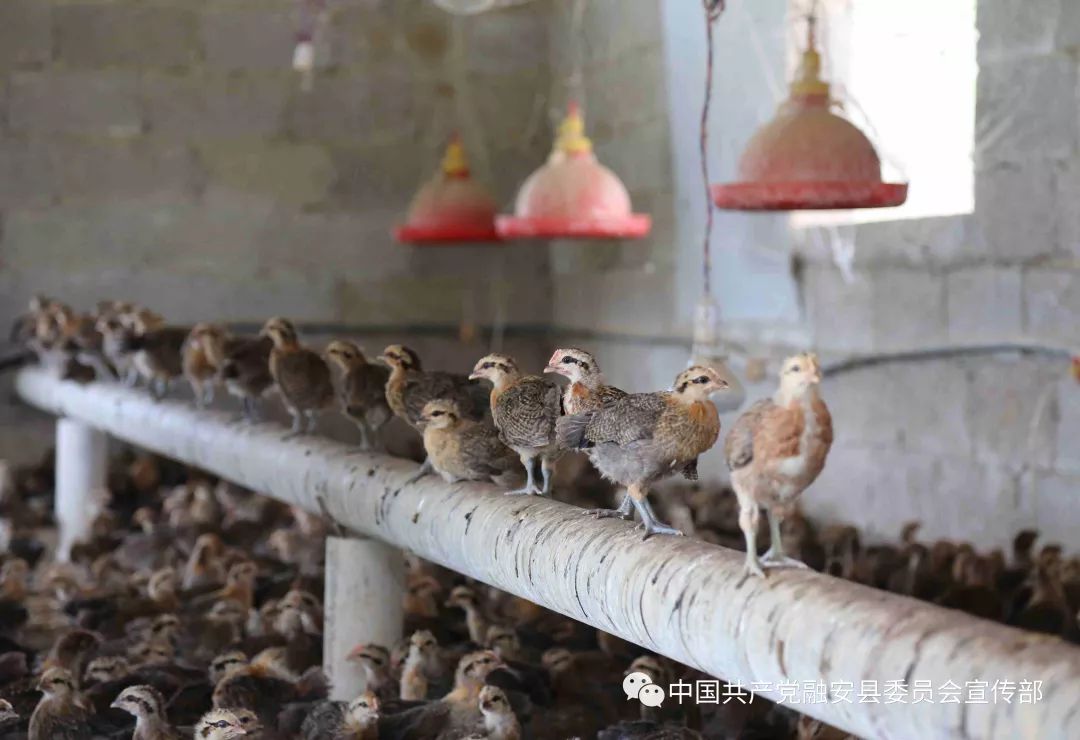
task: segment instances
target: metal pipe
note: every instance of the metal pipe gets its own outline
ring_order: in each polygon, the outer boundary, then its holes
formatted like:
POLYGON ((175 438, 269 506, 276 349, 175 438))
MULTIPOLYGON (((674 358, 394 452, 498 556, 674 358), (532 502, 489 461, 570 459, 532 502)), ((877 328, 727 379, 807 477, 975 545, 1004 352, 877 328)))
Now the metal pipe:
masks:
POLYGON ((87 421, 119 438, 210 471, 268 495, 315 512, 321 496, 334 518, 350 529, 381 540, 721 678, 790 704, 792 682, 819 682, 825 688, 794 708, 866 738, 954 737, 1012 738, 1080 737, 1080 650, 1058 639, 1020 631, 903 597, 808 571, 776 571, 766 579, 744 579, 741 554, 692 539, 657 537, 644 542, 632 524, 611 520, 595 521, 571 506, 536 497, 506 497, 487 484, 448 484, 431 475, 405 487, 416 464, 387 456, 359 453, 321 438, 284 440, 285 429, 272 423, 246 427, 223 413, 197 410, 181 402, 154 402, 142 394, 113 385, 60 382, 40 369, 24 369, 16 379, 16 390, 26 401, 49 412, 87 421), (993 687, 997 681, 1013 681, 1012 701, 952 703, 943 688, 993 687), (1021 703, 1016 693, 1020 681, 1040 681, 1041 697, 1035 703, 1021 703), (881 694, 876 703, 861 701, 863 682, 875 682, 881 694), (891 685, 907 686, 906 701, 889 701, 885 690, 891 685), (931 686, 933 700, 914 703, 918 688, 931 686))

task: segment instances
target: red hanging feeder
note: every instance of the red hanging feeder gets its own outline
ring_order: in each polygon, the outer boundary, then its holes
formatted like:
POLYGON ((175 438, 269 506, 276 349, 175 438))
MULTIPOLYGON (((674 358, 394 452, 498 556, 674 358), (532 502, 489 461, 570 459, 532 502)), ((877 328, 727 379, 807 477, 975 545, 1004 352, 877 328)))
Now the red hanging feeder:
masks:
POLYGON ((394 228, 395 239, 400 242, 418 244, 444 244, 486 242, 498 241, 499 237, 495 228, 496 203, 489 193, 478 183, 472 179, 460 137, 454 136, 447 147, 440 171, 417 191, 410 205, 405 224, 394 228))
POLYGON ((831 110, 830 86, 820 78, 821 59, 815 44, 815 18, 809 18, 808 46, 803 56, 799 74, 791 86, 789 98, 782 104, 775 118, 753 135, 738 164, 739 182, 713 185, 711 191, 714 203, 721 209, 777 211, 812 209, 849 209, 899 206, 906 200, 908 184, 882 182, 880 160, 871 142, 856 126, 831 110))
POLYGON ((547 162, 529 176, 517 194, 514 216, 500 215, 496 221, 498 232, 503 238, 584 239, 622 239, 639 238, 648 234, 651 228, 651 219, 648 215, 632 213, 629 194, 620 179, 610 170, 599 163, 592 151, 592 143, 584 134, 584 122, 577 105, 571 103, 547 162))

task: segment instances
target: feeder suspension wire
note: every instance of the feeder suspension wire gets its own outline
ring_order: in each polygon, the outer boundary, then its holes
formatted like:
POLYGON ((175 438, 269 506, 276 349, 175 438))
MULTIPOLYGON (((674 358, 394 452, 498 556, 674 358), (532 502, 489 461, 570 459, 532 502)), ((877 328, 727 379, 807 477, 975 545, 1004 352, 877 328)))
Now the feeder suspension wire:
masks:
POLYGON ((710 181, 708 167, 708 121, 712 92, 713 58, 714 52, 713 24, 725 10, 725 0, 702 0, 705 14, 707 51, 704 98, 701 117, 700 132, 700 156, 706 207, 706 219, 703 242, 703 280, 704 296, 709 299, 712 295, 711 286, 711 263, 710 244, 713 221, 713 206, 709 186, 710 181))

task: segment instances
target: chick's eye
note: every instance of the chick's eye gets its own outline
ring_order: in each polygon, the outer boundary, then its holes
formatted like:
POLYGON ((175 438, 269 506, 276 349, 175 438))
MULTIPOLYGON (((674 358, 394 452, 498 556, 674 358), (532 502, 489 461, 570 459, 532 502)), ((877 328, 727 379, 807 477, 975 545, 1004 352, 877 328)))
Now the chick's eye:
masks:
POLYGON ((790 368, 789 372, 798 372, 801 370, 801 366, 797 364, 795 365, 794 365, 790 368))
POLYGON ((576 362, 575 358, 569 356, 565 357, 561 360, 562 365, 563 364, 572 364, 576 362))
POLYGON ((444 412, 440 411, 433 411, 431 415, 434 417, 436 417, 444 415, 444 412))
POLYGON ((698 376, 700 377, 696 378, 694 382, 700 384, 704 384, 708 382, 709 378, 706 376, 698 376))
POLYGON ((489 369, 493 367, 495 363, 489 362, 485 362, 482 366, 483 369, 489 369))

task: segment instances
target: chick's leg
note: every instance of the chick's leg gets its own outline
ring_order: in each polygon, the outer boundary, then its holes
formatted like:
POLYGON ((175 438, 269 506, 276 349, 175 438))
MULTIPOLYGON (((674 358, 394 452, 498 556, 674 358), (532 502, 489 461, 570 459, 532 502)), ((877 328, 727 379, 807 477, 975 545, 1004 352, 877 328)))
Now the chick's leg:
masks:
POLYGON ((414 483, 427 474, 434 472, 433 466, 430 460, 430 458, 426 457, 419 470, 405 482, 406 486, 414 483))
POLYGON ((756 502, 751 499, 740 494, 736 488, 740 506, 739 525, 743 533, 746 544, 746 557, 744 569, 745 573, 761 577, 766 576, 757 555, 757 533, 760 517, 760 513, 756 502))
POLYGON ((290 407, 288 410, 292 418, 292 423, 289 434, 288 432, 283 439, 291 439, 300 436, 304 433, 304 417, 303 413, 296 409, 290 407))
POLYGON ((648 491, 641 484, 629 485, 627 498, 629 498, 641 517, 644 534, 643 539, 647 539, 654 534, 666 534, 680 536, 684 533, 675 528, 662 523, 657 518, 647 498, 648 491))
POLYGON ((536 485, 535 478, 535 458, 525 454, 521 454, 520 457, 522 463, 525 468, 527 476, 526 484, 523 488, 509 491, 505 495, 543 495, 543 491, 536 485))
POLYGON ((618 508, 613 510, 609 509, 590 509, 585 511, 586 514, 599 518, 619 518, 625 520, 633 518, 633 500, 628 491, 623 497, 622 501, 618 508))
POLYGON ((769 508, 767 513, 770 529, 770 547, 762 557, 763 564, 768 568, 784 567, 807 568, 805 564, 798 560, 787 556, 784 550, 782 537, 781 526, 785 513, 779 509, 769 508))
POLYGON ((542 495, 550 497, 552 492, 552 478, 555 464, 554 460, 550 460, 546 457, 541 457, 542 481, 542 495))

